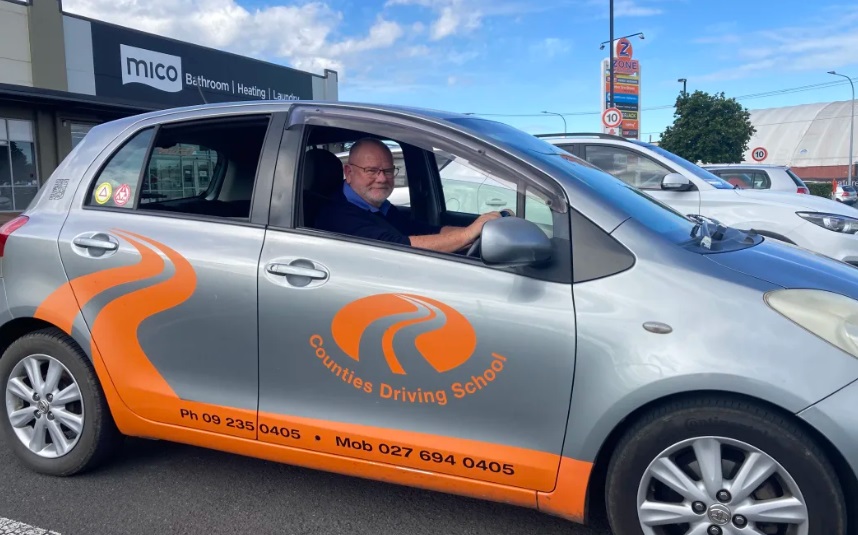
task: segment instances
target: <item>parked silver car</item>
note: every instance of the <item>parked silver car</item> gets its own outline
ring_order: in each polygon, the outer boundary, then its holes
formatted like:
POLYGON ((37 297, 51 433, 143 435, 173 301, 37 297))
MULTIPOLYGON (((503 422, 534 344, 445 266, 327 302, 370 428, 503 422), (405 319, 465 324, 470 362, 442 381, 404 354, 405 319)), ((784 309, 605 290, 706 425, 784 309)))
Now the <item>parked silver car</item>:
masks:
POLYGON ((6 403, 0 426, 5 446, 33 471, 68 477, 102 463, 124 435, 169 440, 314 468, 518 505, 586 524, 603 509, 615 535, 734 534, 845 535, 855 519, 858 436, 858 269, 748 232, 691 219, 545 141, 503 124, 465 115, 389 106, 322 102, 216 103, 150 113, 96 126, 55 171, 25 214, 0 229, 0 379, 6 403), (435 152, 444 151, 514 192, 516 216, 490 220, 471 249, 450 254, 319 230, 313 222, 343 190, 342 164, 334 152, 367 135, 401 146, 410 202, 396 209, 416 220, 452 226, 469 224, 478 214, 447 207, 435 152), (172 192, 165 159, 179 154, 210 154, 211 172, 190 194, 172 192))
POLYGON ((803 194, 810 194, 810 190, 803 180, 791 170, 789 166, 769 164, 738 163, 734 164, 704 164, 700 166, 720 177, 729 183, 741 189, 767 190, 789 192, 803 194))

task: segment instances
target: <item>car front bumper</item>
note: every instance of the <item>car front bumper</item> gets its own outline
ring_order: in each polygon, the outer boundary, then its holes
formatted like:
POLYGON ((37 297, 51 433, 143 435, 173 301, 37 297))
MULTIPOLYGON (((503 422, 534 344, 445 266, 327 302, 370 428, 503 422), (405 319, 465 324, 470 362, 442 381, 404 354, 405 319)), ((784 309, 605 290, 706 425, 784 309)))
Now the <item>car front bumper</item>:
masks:
POLYGON ((797 415, 823 435, 839 452, 846 461, 850 468, 853 476, 858 476, 858 409, 858 380, 803 411, 797 415))

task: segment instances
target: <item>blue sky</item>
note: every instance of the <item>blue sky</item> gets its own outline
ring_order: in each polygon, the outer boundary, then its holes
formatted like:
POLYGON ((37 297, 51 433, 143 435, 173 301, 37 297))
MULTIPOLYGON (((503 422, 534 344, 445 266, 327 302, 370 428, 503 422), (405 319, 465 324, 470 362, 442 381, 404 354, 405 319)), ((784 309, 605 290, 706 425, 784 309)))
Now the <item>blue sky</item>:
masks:
MULTIPOLYGON (((608 50, 599 50, 600 43, 609 39, 609 0, 333 0, 309 2, 273 0, 63 0, 64 10, 319 73, 327 66, 340 72, 340 100, 414 105, 485 115, 534 133, 563 130, 560 117, 540 114, 541 110, 566 114, 569 131, 595 131, 599 129, 599 67, 608 50)), ((688 91, 724 92, 729 97, 741 97, 823 84, 827 86, 739 100, 748 110, 849 99, 851 94, 848 81, 825 73, 833 69, 858 79, 858 4, 844 1, 752 0, 615 0, 615 37, 642 32, 646 39, 633 38, 634 55, 641 63, 641 138, 654 140, 673 119, 672 105, 682 86, 676 79, 687 78, 688 91)))

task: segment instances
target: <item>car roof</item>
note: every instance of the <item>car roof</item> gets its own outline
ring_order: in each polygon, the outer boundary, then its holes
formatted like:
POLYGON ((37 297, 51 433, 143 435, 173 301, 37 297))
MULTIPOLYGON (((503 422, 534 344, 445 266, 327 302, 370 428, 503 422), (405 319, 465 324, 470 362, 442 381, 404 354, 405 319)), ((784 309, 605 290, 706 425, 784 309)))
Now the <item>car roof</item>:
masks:
POLYGON ((466 114, 412 106, 384 104, 376 104, 340 101, 292 100, 260 100, 258 101, 236 101, 212 103, 167 108, 124 117, 97 125, 92 129, 100 131, 121 130, 141 121, 149 119, 165 119, 178 118, 187 114, 197 114, 201 112, 222 113, 233 112, 263 113, 284 112, 295 106, 310 106, 322 108, 337 108, 345 110, 356 110, 382 112, 411 118, 426 119, 443 123, 447 126, 464 130, 449 119, 473 118, 466 114))
POLYGON ((785 165, 769 164, 741 163, 726 163, 724 164, 702 164, 701 167, 708 168, 733 168, 735 169, 746 168, 781 169, 785 169, 789 167, 785 165))

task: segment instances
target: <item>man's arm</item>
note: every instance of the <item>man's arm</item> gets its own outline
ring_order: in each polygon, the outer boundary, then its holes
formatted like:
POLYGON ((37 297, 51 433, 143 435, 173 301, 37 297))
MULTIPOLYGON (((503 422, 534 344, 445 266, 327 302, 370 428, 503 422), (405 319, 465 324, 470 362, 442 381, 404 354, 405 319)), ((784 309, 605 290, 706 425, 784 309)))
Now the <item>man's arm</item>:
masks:
POLYGON ((489 220, 501 217, 500 212, 490 212, 480 216, 470 225, 466 227, 444 226, 441 230, 439 234, 408 236, 413 247, 451 253, 458 251, 472 244, 480 235, 484 224, 489 220))

